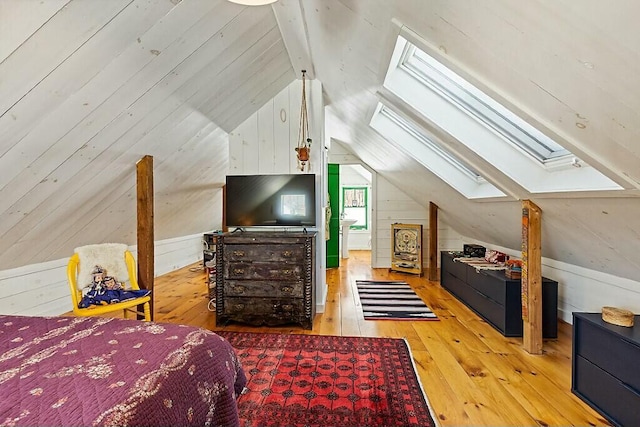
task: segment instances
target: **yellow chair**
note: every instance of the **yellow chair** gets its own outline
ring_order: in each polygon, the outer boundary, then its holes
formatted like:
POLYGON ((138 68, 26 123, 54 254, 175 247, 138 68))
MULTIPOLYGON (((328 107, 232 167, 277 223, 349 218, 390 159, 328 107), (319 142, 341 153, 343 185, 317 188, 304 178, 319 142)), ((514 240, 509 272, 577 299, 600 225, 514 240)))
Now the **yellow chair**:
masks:
MULTIPOLYGON (((87 278, 89 273, 97 265, 105 265, 116 266, 116 270, 120 271, 122 275, 127 274, 131 289, 140 290, 137 280, 136 262, 131 252, 126 249, 126 244, 108 244, 90 245, 78 248, 68 262, 67 273, 74 313, 79 316, 86 316, 99 315, 121 310, 124 310, 124 318, 128 317, 128 312, 144 315, 144 321, 151 321, 150 307, 151 295, 146 296, 111 304, 90 306, 86 308, 79 308, 79 303, 83 296, 82 290, 88 283, 79 283, 79 276, 82 271, 87 278), (90 259, 83 264, 80 253, 85 253, 85 258, 90 259), (139 305, 143 305, 143 312, 136 311, 139 305), (100 253, 104 255, 106 259, 101 259, 100 253), (87 252, 89 248, 91 252, 87 252)), ((118 276, 114 276, 118 279, 123 280, 118 276)))

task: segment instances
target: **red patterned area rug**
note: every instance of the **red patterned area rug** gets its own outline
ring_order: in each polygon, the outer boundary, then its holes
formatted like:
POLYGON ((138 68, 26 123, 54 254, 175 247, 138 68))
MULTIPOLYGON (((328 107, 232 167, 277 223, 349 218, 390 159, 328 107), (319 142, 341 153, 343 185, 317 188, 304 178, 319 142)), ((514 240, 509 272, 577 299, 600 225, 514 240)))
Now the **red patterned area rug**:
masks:
POLYGON ((248 379, 247 392, 238 399, 241 426, 336 426, 345 427, 386 426, 413 426, 428 427, 436 425, 415 370, 408 345, 403 339, 260 333, 222 332, 216 332, 228 340, 236 350, 248 379))

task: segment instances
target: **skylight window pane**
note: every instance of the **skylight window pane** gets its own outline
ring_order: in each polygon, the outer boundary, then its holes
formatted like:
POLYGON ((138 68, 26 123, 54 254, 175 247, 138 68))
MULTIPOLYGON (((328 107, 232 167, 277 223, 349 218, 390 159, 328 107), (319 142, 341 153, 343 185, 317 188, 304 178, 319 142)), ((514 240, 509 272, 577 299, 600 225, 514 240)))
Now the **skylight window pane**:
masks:
POLYGON ((394 110, 392 106, 379 103, 370 122, 371 127, 398 149, 418 162, 467 198, 474 200, 505 197, 505 194, 482 177, 473 169, 458 159, 454 153, 448 152, 446 148, 439 146, 439 141, 424 133, 423 129, 411 119, 394 110))
POLYGON ((477 182, 482 182, 486 180, 477 172, 469 166, 463 163, 456 157, 428 138, 422 133, 415 129, 415 126, 405 119, 387 107, 383 106, 380 111, 381 114, 387 117, 397 125, 409 133, 416 139, 446 160, 451 164, 477 182))
MULTIPOLYGON (((432 138, 427 129, 431 129, 463 145, 529 193, 539 194, 580 191, 603 191, 624 189, 620 185, 574 155, 498 102, 483 92, 425 52, 433 47, 405 27, 400 30, 409 38, 399 35, 384 80, 381 96, 389 101, 388 108, 394 111, 409 111, 412 117, 404 119, 415 129, 411 133, 378 109, 370 124, 389 140, 395 138, 402 143, 399 149, 408 149, 405 145, 409 140, 413 144, 408 154, 417 159, 420 152, 431 171, 469 198, 493 197, 479 194, 468 184, 475 182, 478 190, 488 188, 488 182, 479 183, 469 175, 476 176, 477 172, 448 160, 457 157, 454 153, 443 153, 416 136, 415 131, 435 145, 447 149, 438 138, 432 138), (424 51, 417 46, 425 46, 424 51)), ((512 196, 521 198, 520 189, 514 188, 512 196)))
POLYGON ((571 155, 571 153, 465 80, 424 52, 409 43, 401 65, 425 84, 444 96, 511 142, 542 163, 548 160, 571 155))

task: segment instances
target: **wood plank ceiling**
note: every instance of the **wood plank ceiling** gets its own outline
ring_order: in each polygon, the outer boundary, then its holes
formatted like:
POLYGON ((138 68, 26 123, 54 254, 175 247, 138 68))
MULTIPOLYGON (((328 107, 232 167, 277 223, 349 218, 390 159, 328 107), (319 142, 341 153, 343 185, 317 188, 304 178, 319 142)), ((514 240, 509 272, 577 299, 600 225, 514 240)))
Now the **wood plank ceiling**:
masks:
POLYGON ((290 54, 296 46, 308 46, 314 78, 322 82, 326 99, 326 137, 338 141, 427 208, 431 200, 441 208, 439 217, 465 236, 511 248, 520 247, 520 201, 470 202, 369 127, 399 22, 436 48, 451 67, 463 72, 530 121, 559 137, 565 145, 606 166, 628 190, 617 196, 532 197, 543 210, 543 256, 636 280, 640 277, 640 204, 637 197, 640 186, 640 82, 635 78, 640 68, 640 35, 633 21, 640 11, 638 2, 547 0, 516 2, 505 0, 280 0, 272 6, 245 7, 222 0, 5 0, 0 6, 0 270, 65 257, 78 245, 107 240, 135 243, 135 162, 144 155, 154 155, 156 183, 156 240, 202 232, 220 225, 220 187, 228 166, 228 134, 297 77, 303 60, 290 54), (299 15, 303 22, 291 22, 299 15))

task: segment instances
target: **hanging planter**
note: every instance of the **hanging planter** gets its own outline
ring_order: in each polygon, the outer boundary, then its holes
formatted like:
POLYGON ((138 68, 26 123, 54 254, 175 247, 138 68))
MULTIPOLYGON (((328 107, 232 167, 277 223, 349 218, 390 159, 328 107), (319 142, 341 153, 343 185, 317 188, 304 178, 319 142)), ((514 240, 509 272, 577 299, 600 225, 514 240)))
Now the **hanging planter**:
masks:
POLYGON ((295 149, 297 157, 299 169, 302 171, 310 169, 310 153, 312 140, 309 135, 308 115, 306 101, 306 86, 305 82, 306 70, 302 70, 302 94, 300 118, 300 123, 297 147, 295 149))

